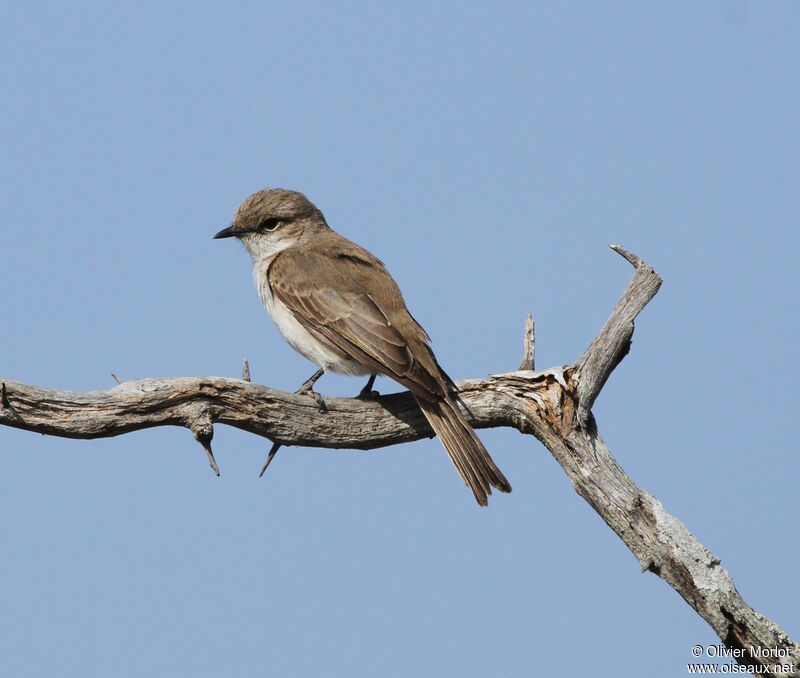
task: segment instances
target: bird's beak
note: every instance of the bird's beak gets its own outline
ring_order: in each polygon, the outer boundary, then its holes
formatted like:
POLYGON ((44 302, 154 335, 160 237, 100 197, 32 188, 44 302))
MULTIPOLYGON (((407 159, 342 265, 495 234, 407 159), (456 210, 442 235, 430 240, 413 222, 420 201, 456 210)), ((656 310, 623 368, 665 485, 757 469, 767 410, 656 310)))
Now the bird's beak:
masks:
POLYGON ((213 239, 219 239, 233 237, 237 236, 237 230, 234 223, 232 225, 228 227, 221 230, 213 236, 213 239))

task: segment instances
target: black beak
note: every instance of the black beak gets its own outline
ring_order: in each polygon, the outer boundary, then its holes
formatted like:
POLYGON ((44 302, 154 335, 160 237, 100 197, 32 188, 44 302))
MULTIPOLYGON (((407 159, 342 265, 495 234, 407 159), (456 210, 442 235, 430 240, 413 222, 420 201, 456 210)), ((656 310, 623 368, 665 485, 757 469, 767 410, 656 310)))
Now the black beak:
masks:
POLYGON ((214 235, 212 239, 219 239, 233 237, 237 236, 236 229, 234 223, 228 227, 223 229, 214 235))

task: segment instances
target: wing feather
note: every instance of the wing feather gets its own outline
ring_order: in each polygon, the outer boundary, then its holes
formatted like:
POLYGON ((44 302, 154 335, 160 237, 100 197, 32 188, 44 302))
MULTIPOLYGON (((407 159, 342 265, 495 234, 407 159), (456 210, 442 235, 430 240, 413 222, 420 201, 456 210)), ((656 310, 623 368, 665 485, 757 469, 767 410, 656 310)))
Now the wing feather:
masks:
MULTIPOLYGON (((351 283, 343 287, 322 275, 317 275, 312 282, 300 274, 305 268, 293 267, 292 276, 276 275, 274 268, 282 257, 278 256, 269 271, 269 282, 273 295, 290 310, 304 327, 317 336, 326 339, 346 354, 380 372, 399 378, 406 376, 414 362, 406 340, 366 290, 352 289, 357 286, 351 283)), ((317 271, 325 271, 324 265, 317 267, 317 271)))

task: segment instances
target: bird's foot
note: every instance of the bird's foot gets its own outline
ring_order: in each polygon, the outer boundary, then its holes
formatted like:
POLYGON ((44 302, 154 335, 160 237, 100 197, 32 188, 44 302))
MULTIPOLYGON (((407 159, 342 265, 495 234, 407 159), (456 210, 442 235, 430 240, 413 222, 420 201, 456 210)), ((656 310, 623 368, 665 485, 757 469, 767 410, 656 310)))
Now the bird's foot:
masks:
POLYGON ((376 378, 376 374, 372 374, 369 379, 356 398, 362 400, 376 400, 380 398, 380 394, 377 390, 372 390, 372 387, 376 378))
POLYGON ((313 387, 316 382, 324 373, 324 371, 320 369, 306 381, 302 385, 295 393, 313 398, 317 403, 321 412, 327 411, 327 408, 320 394, 313 390, 313 387))
POLYGON ((296 391, 296 394, 310 397, 315 400, 319 408, 320 412, 327 412, 327 407, 321 395, 313 389, 313 383, 306 382, 301 388, 296 391))
POLYGON ((359 392, 355 399, 371 401, 375 401, 379 399, 381 395, 377 390, 373 390, 366 387, 359 392))

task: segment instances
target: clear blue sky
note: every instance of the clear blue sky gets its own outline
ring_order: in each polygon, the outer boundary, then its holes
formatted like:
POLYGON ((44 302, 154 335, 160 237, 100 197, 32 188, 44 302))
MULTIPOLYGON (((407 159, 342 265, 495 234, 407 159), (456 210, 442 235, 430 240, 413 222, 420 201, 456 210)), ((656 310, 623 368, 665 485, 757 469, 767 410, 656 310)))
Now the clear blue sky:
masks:
MULTIPOLYGON (((524 314, 531 311, 537 323, 537 366, 574 362, 612 310, 633 271, 606 246, 616 241, 648 260, 664 278, 662 290, 638 319, 632 352, 616 370, 594 408, 601 433, 624 468, 723 560, 745 600, 800 640, 797 416, 800 175, 800 5, 794 2, 428 3, 90 3, 78 1, 0 5, 0 374, 24 382, 76 390, 110 389, 112 370, 122 378, 240 374, 241 356, 248 356, 255 381, 294 390, 315 368, 285 345, 259 304, 246 253, 236 242, 211 240, 247 194, 266 185, 301 189, 324 211, 331 225, 383 258, 454 379, 508 371, 519 365, 524 314)), ((0 428, 0 599, 0 674, 8 676, 528 676, 578 671, 594 676, 683 676, 692 645, 719 642, 710 630, 662 580, 641 572, 635 558, 574 491, 558 465, 537 441, 503 429, 480 434, 515 488, 479 511, 436 439, 369 453, 284 449, 263 479, 256 478, 269 442, 219 425, 213 442, 223 476, 214 477, 200 448, 185 429, 154 429, 103 441, 71 441, 0 428)), ((354 395, 362 380, 325 377, 322 392, 354 395)))

